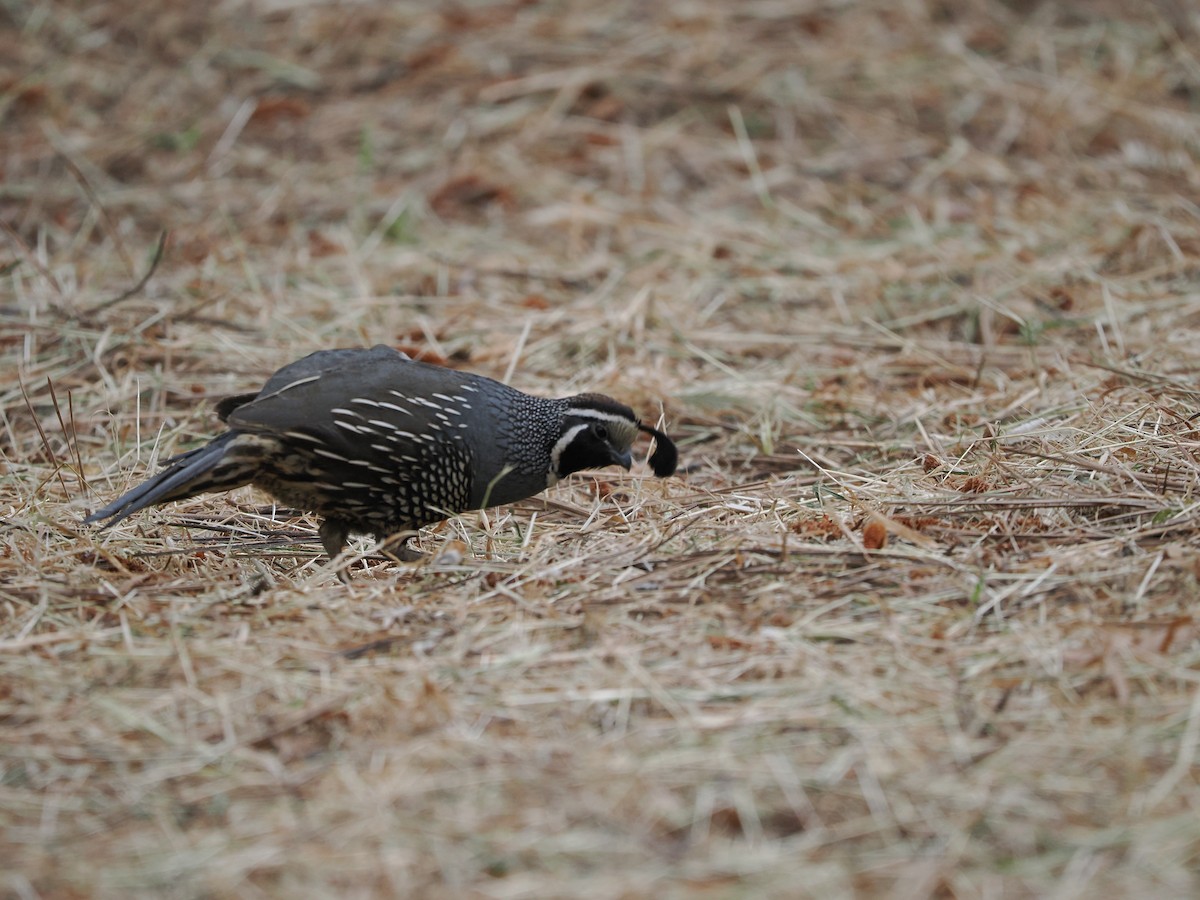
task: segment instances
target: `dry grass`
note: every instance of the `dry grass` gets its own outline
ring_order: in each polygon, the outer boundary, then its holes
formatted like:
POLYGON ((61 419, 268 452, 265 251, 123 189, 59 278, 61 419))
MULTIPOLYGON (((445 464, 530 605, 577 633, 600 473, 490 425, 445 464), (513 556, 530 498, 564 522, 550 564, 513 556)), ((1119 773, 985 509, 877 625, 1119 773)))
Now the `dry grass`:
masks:
POLYGON ((0 10, 0 483, 0 883, 11 896, 833 897, 1195 896, 1200 890, 1200 673, 1197 343, 1200 338, 1200 20, 1189 3, 785 2, 406 4, 206 4, 48 3, 0 10), (665 483, 636 471, 575 479, 538 500, 427 531, 425 565, 395 568, 367 557, 347 588, 317 563, 313 525, 250 490, 173 505, 100 534, 78 524, 86 512, 215 429, 208 399, 255 387, 275 368, 316 348, 378 342, 417 348, 540 393, 605 390, 664 420, 681 441, 685 471, 665 483), (122 296, 144 273, 161 230, 171 233, 163 261, 142 292, 122 296))

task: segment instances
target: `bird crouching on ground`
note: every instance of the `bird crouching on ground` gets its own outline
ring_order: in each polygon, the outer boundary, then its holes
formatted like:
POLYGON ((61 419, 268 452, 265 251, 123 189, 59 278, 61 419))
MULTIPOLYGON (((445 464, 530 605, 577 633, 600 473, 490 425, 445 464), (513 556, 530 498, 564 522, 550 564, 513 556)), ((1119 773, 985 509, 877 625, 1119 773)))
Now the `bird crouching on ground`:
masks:
POLYGON ((552 400, 528 395, 487 377, 415 361, 390 347, 318 351, 278 370, 258 393, 234 396, 217 403, 216 413, 230 428, 204 446, 166 460, 164 470, 85 519, 86 524, 107 520, 106 529, 143 508, 254 483, 284 504, 320 515, 319 535, 331 560, 343 550, 351 533, 371 534, 380 542, 466 511, 510 503, 533 496, 578 470, 615 465, 631 469, 633 441, 643 432, 656 439, 649 465, 660 478, 673 474, 677 464, 676 446, 666 434, 639 421, 631 408, 598 393, 552 400))

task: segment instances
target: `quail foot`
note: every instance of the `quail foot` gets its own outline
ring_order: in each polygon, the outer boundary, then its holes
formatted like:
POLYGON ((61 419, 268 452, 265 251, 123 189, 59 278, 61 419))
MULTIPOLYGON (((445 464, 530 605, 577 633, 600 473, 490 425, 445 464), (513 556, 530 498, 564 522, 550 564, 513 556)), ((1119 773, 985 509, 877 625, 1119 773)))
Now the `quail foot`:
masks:
POLYGON ((85 519, 88 524, 108 519, 109 526, 146 507, 253 483, 286 504, 318 514, 323 520, 318 533, 331 560, 344 548, 351 533, 371 534, 379 541, 395 538, 464 511, 516 502, 534 495, 576 471, 615 464, 629 470, 632 463, 631 447, 640 432, 652 436, 657 444, 649 462, 656 476, 668 476, 676 470, 677 450, 667 434, 640 422, 631 408, 598 393, 553 400, 529 395, 486 377, 415 361, 388 346, 315 352, 277 371, 257 394, 245 394, 221 400, 215 411, 229 429, 202 447, 168 459, 164 470, 85 519))

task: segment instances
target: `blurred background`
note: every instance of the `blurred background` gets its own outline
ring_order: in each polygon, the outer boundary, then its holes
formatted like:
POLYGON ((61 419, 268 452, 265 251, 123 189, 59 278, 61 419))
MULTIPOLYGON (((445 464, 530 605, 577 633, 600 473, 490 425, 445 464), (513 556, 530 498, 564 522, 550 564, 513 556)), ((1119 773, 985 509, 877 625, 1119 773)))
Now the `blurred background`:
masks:
POLYGON ((0 890, 19 896, 827 897, 1196 896, 1200 795, 1195 776, 1197 542, 1195 349, 1200 332, 1200 12, 1185 0, 771 0, 646 2, 0 2, 0 890), (312 524, 248 492, 175 505, 99 535, 78 525, 82 515, 215 430, 211 400, 256 388, 274 369, 315 349, 383 343, 549 395, 611 392, 680 438, 680 478, 576 478, 540 500, 426 533, 424 549, 461 548, 421 569, 376 568, 347 589, 318 568, 312 524))

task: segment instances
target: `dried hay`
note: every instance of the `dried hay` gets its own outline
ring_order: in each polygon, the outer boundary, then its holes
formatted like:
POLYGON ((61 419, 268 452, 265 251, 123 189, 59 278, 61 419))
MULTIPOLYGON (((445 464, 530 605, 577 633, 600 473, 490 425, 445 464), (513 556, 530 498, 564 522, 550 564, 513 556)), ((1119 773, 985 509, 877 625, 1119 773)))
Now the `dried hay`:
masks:
POLYGON ((906 896, 1193 896, 1200 890, 1200 674, 1196 363, 1200 260, 1200 21, 1187 4, 1046 3, 314 4, 169 5, 156 12, 120 1, 6 7, 0 19, 0 348, 9 377, 0 386, 0 883, 11 896, 906 896), (682 444, 685 473, 669 481, 611 472, 571 480, 543 498, 427 530, 424 564, 396 568, 365 553, 348 588, 317 563, 313 523, 249 490, 172 505, 97 534, 79 519, 173 453, 215 432, 208 400, 253 387, 277 367, 313 349, 383 341, 551 394, 603 389, 664 420, 682 444), (161 265, 139 285, 163 230, 170 235, 161 265))

